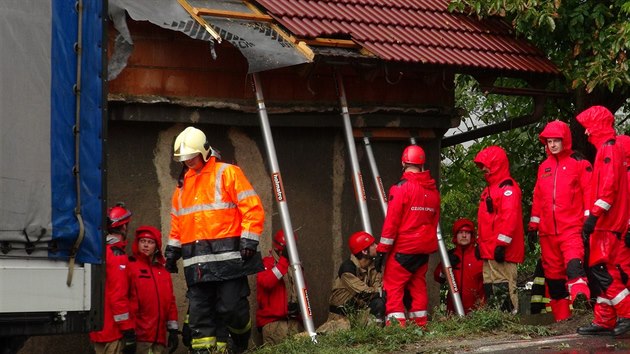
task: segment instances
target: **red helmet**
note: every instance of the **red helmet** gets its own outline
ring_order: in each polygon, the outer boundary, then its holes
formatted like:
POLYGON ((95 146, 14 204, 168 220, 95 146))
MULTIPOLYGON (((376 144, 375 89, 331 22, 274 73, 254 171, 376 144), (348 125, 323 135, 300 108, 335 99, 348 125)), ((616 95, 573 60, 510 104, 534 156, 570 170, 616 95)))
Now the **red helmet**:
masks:
POLYGON ((402 162, 407 164, 422 165, 425 163, 426 159, 424 150, 420 146, 414 145, 410 145, 403 151, 402 158, 402 162))
MULTIPOLYGON (((273 248, 277 253, 281 253, 284 249, 286 245, 285 233, 284 233, 283 229, 279 229, 276 233, 273 240, 273 248)), ((297 233, 296 235, 294 231, 294 236, 297 237, 297 233)))
POLYGON ((129 210, 125 208, 123 204, 120 203, 115 206, 110 208, 108 211, 108 228, 114 228, 119 227, 130 222, 132 214, 129 210))
POLYGON ((349 247, 352 254, 357 254, 371 246, 375 242, 375 238, 367 232, 363 231, 359 231, 352 234, 348 241, 349 247))

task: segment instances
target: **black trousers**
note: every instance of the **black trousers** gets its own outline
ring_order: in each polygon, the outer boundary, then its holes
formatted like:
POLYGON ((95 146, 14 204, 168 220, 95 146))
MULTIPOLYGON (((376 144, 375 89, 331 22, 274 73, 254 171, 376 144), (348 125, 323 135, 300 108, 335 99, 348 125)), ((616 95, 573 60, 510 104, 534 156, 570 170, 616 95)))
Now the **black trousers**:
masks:
POLYGON ((248 299, 250 292, 247 276, 224 281, 198 283, 188 288, 187 296, 189 301, 189 324, 193 339, 200 338, 216 337, 217 342, 227 342, 229 335, 228 327, 237 330, 245 329, 250 323, 250 309, 248 299))

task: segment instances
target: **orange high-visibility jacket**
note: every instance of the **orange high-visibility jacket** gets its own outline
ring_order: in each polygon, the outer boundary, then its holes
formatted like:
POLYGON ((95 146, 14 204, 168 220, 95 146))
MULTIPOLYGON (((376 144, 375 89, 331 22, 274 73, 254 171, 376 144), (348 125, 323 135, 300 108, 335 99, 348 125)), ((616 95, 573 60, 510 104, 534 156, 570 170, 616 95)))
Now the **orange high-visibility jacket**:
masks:
POLYGON ((213 156, 205 165, 199 173, 193 170, 187 171, 184 177, 183 185, 175 190, 172 197, 171 226, 168 245, 172 249, 181 248, 186 278, 188 285, 206 281, 216 281, 236 278, 263 270, 260 252, 252 259, 245 262, 241 259, 240 247, 245 244, 249 248, 256 248, 263 230, 264 214, 261 200, 239 167, 227 163, 217 162, 213 156))

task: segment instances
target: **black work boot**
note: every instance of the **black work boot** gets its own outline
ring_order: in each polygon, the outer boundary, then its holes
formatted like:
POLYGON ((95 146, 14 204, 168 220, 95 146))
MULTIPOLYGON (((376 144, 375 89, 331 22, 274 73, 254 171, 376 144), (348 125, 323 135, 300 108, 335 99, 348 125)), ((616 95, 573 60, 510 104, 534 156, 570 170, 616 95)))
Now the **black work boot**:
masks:
POLYGON ((625 334, 629 331, 630 331, 630 318, 619 318, 615 327, 613 331, 614 336, 619 336, 625 334))
POLYGON ((247 330, 246 332, 240 334, 230 333, 230 335, 232 342, 232 352, 236 354, 240 354, 246 351, 248 348, 249 341, 250 335, 251 330, 247 330))
POLYGON ((596 324, 592 323, 590 325, 582 326, 577 329, 577 333, 581 335, 613 335, 613 331, 612 329, 608 329, 596 324))

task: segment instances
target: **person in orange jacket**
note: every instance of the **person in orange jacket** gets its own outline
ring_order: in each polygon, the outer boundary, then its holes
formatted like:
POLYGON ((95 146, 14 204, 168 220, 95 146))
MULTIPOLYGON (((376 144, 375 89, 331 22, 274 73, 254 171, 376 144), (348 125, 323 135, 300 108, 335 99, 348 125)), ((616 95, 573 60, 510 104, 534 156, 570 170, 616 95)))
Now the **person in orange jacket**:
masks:
MULTIPOLYGON (((451 265, 456 283, 460 293, 462 305, 466 314, 484 304, 485 304, 485 293, 483 285, 483 261, 476 256, 476 237, 474 224, 470 219, 462 218, 455 221, 452 228, 453 242, 456 246, 448 252, 451 265)), ((434 279, 438 282, 442 284, 446 283, 447 278, 444 272, 442 261, 436 267, 434 271, 434 279)), ((450 312, 456 312, 450 295, 447 295, 447 310, 450 312)))
POLYGON ((130 309, 129 294, 128 257, 125 251, 127 243, 127 233, 132 213, 120 203, 108 210, 108 234, 106 238, 105 273, 104 310, 104 322, 101 330, 90 332, 89 336, 97 354, 132 354, 136 352, 136 339, 135 326, 130 309))
POLYGON ((256 324, 262 334, 263 343, 272 345, 280 343, 284 339, 303 330, 299 314, 299 306, 295 289, 294 279, 292 273, 289 269, 289 261, 286 249, 286 241, 283 229, 277 231, 274 237, 272 250, 269 256, 263 258, 264 271, 257 273, 257 299, 256 324))
POLYGON ((630 331, 630 292, 625 283, 618 265, 626 261, 622 252, 624 245, 621 239, 627 233, 630 202, 627 194, 628 182, 623 147, 617 143, 617 135, 614 128, 614 115, 603 106, 593 106, 578 114, 576 119, 584 128, 589 141, 597 150, 593 166, 593 176, 591 182, 591 196, 588 216, 582 228, 583 241, 589 249, 588 265, 600 291, 595 302, 593 322, 589 325, 578 328, 577 333, 583 335, 621 335, 630 331))
POLYGON ((478 238, 480 257, 484 261, 483 266, 484 289, 489 304, 500 308, 505 312, 518 313, 518 298, 516 286, 517 272, 517 264, 524 262, 524 233, 522 215, 522 195, 520 187, 510 174, 509 169, 509 163, 506 152, 500 146, 489 146, 480 151, 473 160, 483 172, 488 185, 482 192, 478 209, 478 238))
POLYGON ((173 273, 178 271, 177 260, 183 258, 184 272, 188 288, 187 296, 189 300, 189 324, 192 336, 191 347, 193 353, 206 353, 210 351, 226 352, 230 337, 233 344, 231 350, 238 353, 248 349, 251 327, 250 309, 248 298, 250 291, 247 276, 264 270, 258 245, 263 230, 264 212, 261 200, 240 168, 234 165, 219 161, 202 131, 193 127, 188 127, 177 136, 174 143, 174 159, 183 164, 183 173, 173 194, 171 213, 171 227, 168 244, 165 251, 166 269, 173 273))
POLYGON ((540 164, 534 189, 531 215, 528 227, 528 241, 533 244, 537 237, 540 241, 542 264, 551 299, 550 305, 556 323, 567 319, 571 316, 570 304, 582 295, 582 301, 588 301, 591 296, 583 263, 585 249, 580 235, 585 213, 588 209, 588 202, 592 170, 591 164, 580 154, 572 151, 572 138, 569 126, 565 123, 557 120, 548 123, 538 137, 544 147, 548 157, 540 164))
POLYGON ((135 322, 137 346, 136 354, 165 354, 167 345, 170 353, 174 353, 178 346, 178 333, 177 310, 171 277, 164 267, 165 259, 162 253, 162 236, 159 230, 151 226, 141 226, 136 229, 129 265, 130 289, 130 306, 135 322))
POLYGON ((426 157, 423 149, 415 144, 404 149, 401 160, 403 174, 400 181, 390 188, 387 214, 383 226, 380 240, 377 246, 376 270, 380 273, 384 261, 383 288, 386 301, 386 326, 396 321, 403 326, 410 322, 422 327, 426 326, 428 318, 428 295, 426 285, 426 273, 428 269, 429 255, 438 250, 437 235, 437 228, 440 212, 440 197, 435 181, 424 167, 426 157), (411 299, 408 312, 403 301, 407 289, 411 299))

